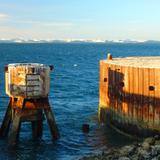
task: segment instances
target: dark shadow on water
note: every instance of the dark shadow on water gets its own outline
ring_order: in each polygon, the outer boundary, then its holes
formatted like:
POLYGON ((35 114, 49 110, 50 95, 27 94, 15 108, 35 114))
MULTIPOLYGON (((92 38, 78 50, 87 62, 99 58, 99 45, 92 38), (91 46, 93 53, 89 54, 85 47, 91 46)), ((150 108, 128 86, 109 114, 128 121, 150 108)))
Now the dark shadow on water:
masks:
MULTIPOLYGON (((45 160, 52 159, 56 160, 61 158, 56 154, 55 155, 56 151, 57 144, 55 143, 54 142, 49 144, 45 143, 45 141, 41 140, 34 141, 30 140, 26 141, 20 141, 18 145, 13 147, 9 146, 4 148, 5 152, 4 157, 5 159, 14 160, 18 160, 16 159, 23 160, 34 160, 38 159, 40 160, 44 159, 45 160), (54 151, 55 153, 52 152, 54 151)), ((2 154, 3 154, 2 152, 1 156, 2 154)), ((1 160, 1 157, 0 158, 1 160)))
POLYGON ((94 132, 94 137, 97 137, 96 147, 97 149, 102 148, 100 149, 104 150, 102 149, 107 150, 110 148, 123 147, 121 146, 129 145, 135 142, 137 140, 133 137, 130 137, 122 134, 116 131, 110 127, 107 126, 103 124, 99 124, 97 128, 94 132))

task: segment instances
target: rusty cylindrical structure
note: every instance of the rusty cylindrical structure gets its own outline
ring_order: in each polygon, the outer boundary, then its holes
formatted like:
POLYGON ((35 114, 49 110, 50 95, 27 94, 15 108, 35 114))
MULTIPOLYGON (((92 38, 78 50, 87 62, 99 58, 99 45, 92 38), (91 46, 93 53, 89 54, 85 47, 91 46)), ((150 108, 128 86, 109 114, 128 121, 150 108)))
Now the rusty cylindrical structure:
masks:
POLYGON ((18 63, 14 64, 10 64, 5 67, 6 92, 10 99, 6 113, 1 127, 0 134, 2 136, 7 136, 9 131, 9 144, 16 144, 18 137, 20 129, 21 122, 26 121, 30 121, 32 124, 32 130, 33 138, 41 138, 42 134, 42 128, 44 116, 45 115, 50 128, 53 139, 57 139, 59 136, 58 129, 55 121, 54 116, 49 103, 48 97, 50 86, 50 72, 53 67, 42 64, 34 63, 18 63))
POLYGON ((160 57, 128 57, 126 58, 116 58, 105 60, 100 60, 100 78, 99 101, 99 118, 101 122, 105 122, 118 130, 123 131, 131 135, 140 136, 149 136, 155 134, 160 134, 160 57))

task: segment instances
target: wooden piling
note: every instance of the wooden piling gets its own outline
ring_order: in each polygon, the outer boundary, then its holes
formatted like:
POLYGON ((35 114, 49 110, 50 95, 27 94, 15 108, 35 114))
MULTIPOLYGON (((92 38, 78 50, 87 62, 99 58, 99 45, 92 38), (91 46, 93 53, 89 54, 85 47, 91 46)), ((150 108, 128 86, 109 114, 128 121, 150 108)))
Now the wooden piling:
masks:
POLYGON ((19 135, 21 123, 27 121, 31 122, 32 126, 32 133, 33 139, 38 139, 42 137, 44 114, 46 117, 47 121, 50 128, 51 133, 53 140, 55 140, 59 138, 59 133, 58 128, 55 121, 54 115, 51 109, 51 107, 49 103, 48 98, 44 98, 36 99, 36 102, 35 99, 24 99, 25 103, 21 103, 21 99, 20 98, 20 103, 16 98, 16 102, 14 97, 9 100, 13 102, 12 103, 10 102, 3 121, 2 124, 0 132, 0 136, 3 137, 7 136, 9 132, 8 141, 9 139, 9 144, 12 145, 17 144, 19 135), (18 104, 22 104, 23 105, 18 105, 18 104))
POLYGON ((10 98, 6 113, 5 112, 5 116, 0 129, 0 136, 3 137, 7 136, 8 134, 9 129, 11 121, 12 117, 11 119, 12 113, 12 108, 11 107, 12 99, 10 98))
POLYGON ((58 128, 56 124, 53 112, 50 105, 48 97, 50 79, 49 81, 50 71, 54 68, 45 65, 39 64, 12 64, 5 67, 6 77, 6 92, 10 98, 6 113, 4 118, 2 124, 0 131, 0 137, 4 137, 8 135, 9 145, 13 145, 17 144, 20 131, 21 123, 27 121, 31 122, 32 126, 32 133, 33 139, 38 139, 42 137, 44 116, 45 114, 50 129, 53 140, 59 139, 59 133, 58 128))
POLYGON ((22 110, 15 110, 14 115, 12 119, 12 123, 11 128, 9 134, 9 144, 11 145, 15 145, 16 144, 18 140, 19 134, 21 123, 21 114, 22 110))

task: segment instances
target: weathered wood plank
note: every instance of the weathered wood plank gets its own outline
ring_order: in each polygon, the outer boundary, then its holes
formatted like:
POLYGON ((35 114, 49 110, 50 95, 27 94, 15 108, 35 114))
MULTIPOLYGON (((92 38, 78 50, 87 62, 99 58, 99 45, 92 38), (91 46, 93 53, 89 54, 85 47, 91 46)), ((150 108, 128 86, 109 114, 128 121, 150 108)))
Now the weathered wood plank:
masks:
POLYGON ((140 123, 143 122, 143 91, 144 77, 144 72, 143 68, 139 68, 138 73, 138 79, 139 77, 138 81, 138 85, 139 83, 138 88, 138 98, 139 96, 138 100, 139 98, 138 111, 138 119, 140 123))
POLYGON ((54 116, 53 111, 52 112, 50 107, 49 109, 44 109, 44 112, 46 116, 47 120, 50 130, 53 140, 54 140, 58 139, 60 135, 59 134, 58 128, 56 124, 54 116))
POLYGON ((134 86, 133 93, 133 97, 134 101, 133 106, 133 117, 135 118, 133 118, 136 123, 137 123, 138 119, 138 97, 139 99, 138 94, 138 90, 139 84, 138 83, 139 77, 138 72, 139 68, 133 68, 134 77, 133 78, 133 86, 134 84, 133 88, 134 86))
POLYGON ((149 87, 148 85, 149 93, 149 125, 151 128, 154 124, 154 111, 155 97, 154 99, 155 93, 155 88, 154 90, 155 86, 155 78, 154 80, 155 76, 155 70, 152 68, 150 68, 149 71, 149 78, 148 76, 149 80, 149 87), (153 86, 153 90, 152 88, 153 86))
POLYGON ((15 145, 16 144, 18 140, 19 134, 20 129, 21 121, 20 122, 21 115, 20 111, 16 111, 16 109, 14 115, 12 122, 11 128, 9 134, 8 141, 9 139, 9 145, 15 145))
POLYGON ((154 114, 155 114, 154 124, 155 128, 158 128, 160 125, 160 69, 155 69, 155 110, 154 114))
POLYGON ((11 123, 12 113, 11 102, 12 104, 12 99, 10 98, 6 113, 5 112, 5 116, 2 123, 0 131, 0 136, 3 137, 7 136, 8 134, 9 128, 11 123))

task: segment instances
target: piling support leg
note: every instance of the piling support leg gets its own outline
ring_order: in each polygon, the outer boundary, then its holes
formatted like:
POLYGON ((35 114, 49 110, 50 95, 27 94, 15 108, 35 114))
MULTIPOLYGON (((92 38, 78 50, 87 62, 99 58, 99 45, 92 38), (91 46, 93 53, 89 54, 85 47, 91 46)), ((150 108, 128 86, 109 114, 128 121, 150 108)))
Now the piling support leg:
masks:
POLYGON ((50 130, 53 140, 56 139, 56 141, 59 137, 59 133, 58 128, 55 121, 54 115, 50 107, 49 105, 49 107, 44 109, 44 112, 46 116, 48 124, 50 128, 50 130))
POLYGON ((11 107, 12 99, 10 98, 6 113, 5 112, 5 116, 2 123, 0 131, 0 136, 3 137, 7 136, 8 134, 9 129, 11 122, 12 115, 12 111, 11 107))
POLYGON ((38 111, 39 115, 38 113, 37 117, 38 115, 37 120, 31 122, 32 124, 32 135, 33 139, 36 139, 34 140, 39 139, 42 137, 43 129, 43 110, 42 109, 38 111))
POLYGON ((38 139, 42 137, 43 123, 43 121, 42 120, 38 120, 36 121, 32 121, 32 135, 33 139, 38 139))
POLYGON ((21 111, 18 112, 16 109, 15 111, 12 122, 11 128, 8 139, 9 139, 9 145, 15 145, 17 143, 19 135, 20 127, 21 123, 20 118, 21 120, 21 111))

